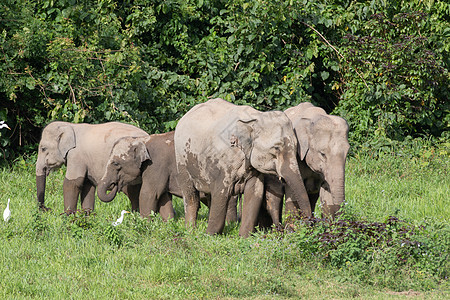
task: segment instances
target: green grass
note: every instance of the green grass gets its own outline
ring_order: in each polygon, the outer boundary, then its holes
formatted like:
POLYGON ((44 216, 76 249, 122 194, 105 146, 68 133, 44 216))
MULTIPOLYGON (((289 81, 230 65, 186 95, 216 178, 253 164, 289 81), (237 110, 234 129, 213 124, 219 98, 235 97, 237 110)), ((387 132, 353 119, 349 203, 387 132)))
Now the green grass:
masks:
POLYGON ((404 157, 391 154, 382 155, 376 160, 364 155, 357 155, 348 162, 346 173, 346 201, 356 210, 369 219, 379 220, 388 215, 394 215, 407 220, 420 220, 427 217, 437 218, 448 223, 450 219, 450 165, 448 152, 443 151, 432 156, 418 157, 408 156, 404 157))
MULTIPOLYGON (((449 170, 450 164, 448 155, 435 155, 430 157, 402 158, 392 155, 376 160, 364 155, 358 155, 348 159, 346 188, 347 200, 346 212, 352 219, 382 222, 391 214, 412 224, 427 224, 427 231, 419 236, 424 245, 432 245, 435 249, 429 249, 430 260, 415 258, 400 264, 390 252, 402 250, 400 245, 366 248, 375 259, 369 261, 367 255, 353 261, 341 255, 362 244, 345 242, 336 250, 324 252, 312 235, 305 235, 306 230, 301 223, 296 225, 299 230, 291 234, 260 232, 247 239, 238 238, 238 225, 228 224, 223 235, 215 236, 205 235, 207 209, 201 208, 197 229, 185 229, 181 199, 175 199, 177 219, 164 223, 157 217, 150 223, 135 214, 126 215, 123 224, 117 227, 110 226, 119 217, 121 209, 130 209, 129 201, 122 195, 110 203, 96 202, 95 214, 87 218, 80 214, 68 217, 60 215, 63 210, 62 186, 64 170, 57 171, 47 178, 46 205, 54 210, 48 213, 38 213, 36 207, 33 165, 17 164, 12 168, 0 169, 0 210, 4 209, 7 199, 11 198, 12 217, 9 223, 0 222, 0 298, 27 298, 168 299, 300 299, 343 299, 352 298, 375 299, 404 299, 407 294, 422 299, 448 299, 450 295, 447 276, 449 263, 439 264, 439 257, 448 257, 447 243, 438 239, 449 238, 450 194, 449 170), (434 232, 445 236, 434 237, 434 232), (438 272, 434 268, 445 268, 438 272)), ((314 234, 321 234, 322 226, 311 229, 314 234)))

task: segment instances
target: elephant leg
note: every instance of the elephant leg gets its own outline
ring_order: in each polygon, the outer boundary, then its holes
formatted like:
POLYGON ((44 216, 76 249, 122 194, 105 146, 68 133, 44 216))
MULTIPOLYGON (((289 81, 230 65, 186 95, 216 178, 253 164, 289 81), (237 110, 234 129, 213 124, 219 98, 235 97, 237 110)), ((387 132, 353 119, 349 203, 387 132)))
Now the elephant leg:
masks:
POLYGON ((74 213, 77 209, 77 204, 79 195, 85 179, 83 178, 79 178, 74 180, 70 180, 66 178, 65 177, 63 184, 64 206, 64 210, 66 214, 74 213))
MULTIPOLYGON (((200 193, 199 192, 200 198, 201 203, 208 207, 208 217, 209 219, 209 215, 211 204, 211 196, 210 194, 200 193)), ((199 204, 198 210, 200 209, 200 205, 199 204)), ((198 211, 197 212, 198 214, 198 211)))
POLYGON ((266 184, 266 189, 264 194, 264 198, 258 215, 258 219, 257 223, 260 228, 270 228, 274 224, 278 225, 281 224, 282 216, 282 207, 283 205, 282 201, 283 197, 283 187, 281 183, 279 185, 279 192, 272 189, 266 184))
POLYGON ((192 186, 192 189, 186 190, 183 191, 183 196, 185 212, 185 221, 186 225, 196 226, 196 220, 200 204, 200 201, 198 191, 196 191, 192 186))
POLYGON ((287 214, 291 214, 295 215, 298 211, 298 209, 293 200, 289 198, 286 198, 285 201, 285 213, 287 214))
POLYGON ((89 214, 90 212, 94 210, 95 198, 95 187, 89 180, 85 180, 84 184, 82 188, 80 197, 81 199, 81 204, 82 208, 85 212, 89 214))
POLYGON ((225 225, 226 214, 227 212, 228 203, 230 199, 229 195, 225 192, 223 187, 219 188, 215 187, 211 195, 211 201, 208 220, 207 233, 213 235, 213 234, 222 233, 225 225))
POLYGON ((141 187, 141 184, 138 184, 134 185, 127 185, 127 186, 123 188, 123 192, 127 195, 131 203, 132 211, 139 211, 139 199, 141 187))
POLYGON ((265 203, 263 203, 266 208, 269 215, 270 215, 272 223, 277 225, 281 224, 282 218, 282 208, 283 204, 282 200, 285 193, 283 183, 279 181, 277 177, 271 176, 264 176, 265 192, 265 203))
POLYGON ((237 206, 238 196, 232 196, 229 200, 228 202, 226 216, 226 220, 224 220, 228 223, 233 222, 237 222, 238 218, 237 217, 237 206))
POLYGON ((269 214, 271 218, 273 224, 277 225, 281 224, 282 218, 282 208, 283 204, 282 202, 283 196, 278 195, 270 193, 266 193, 266 207, 269 214))
POLYGON ((270 215, 267 209, 264 205, 264 202, 263 202, 260 209, 258 216, 257 222, 257 226, 263 229, 267 229, 271 227, 273 223, 272 217, 270 215))
POLYGON ((185 221, 186 225, 195 226, 198 212, 200 205, 200 199, 199 192, 195 188, 186 169, 186 166, 182 165, 178 166, 179 175, 177 181, 179 185, 183 195, 184 208, 185 212, 185 221))
POLYGON ((146 218, 150 216, 152 212, 156 214, 159 210, 158 209, 158 205, 157 196, 154 190, 149 185, 144 183, 141 188, 140 192, 139 201, 139 209, 141 217, 146 218))
POLYGON ((163 193, 159 199, 158 203, 159 209, 159 213, 160 213, 163 220, 166 221, 169 219, 173 219, 175 217, 175 213, 172 201, 172 197, 173 196, 166 192, 164 193, 163 193))
POLYGON ((243 237, 248 237, 249 233, 253 232, 257 222, 258 214, 260 210, 264 193, 264 179, 262 174, 251 178, 246 182, 244 192, 244 197, 242 215, 242 223, 240 228, 239 235, 243 237))
POLYGON ((150 168, 146 168, 142 174, 142 180, 143 180, 139 196, 139 207, 140 215, 144 218, 148 218, 151 214, 160 212, 163 220, 174 217, 174 211, 171 198, 167 191, 169 178, 168 176, 163 176, 159 173, 154 171, 150 168))

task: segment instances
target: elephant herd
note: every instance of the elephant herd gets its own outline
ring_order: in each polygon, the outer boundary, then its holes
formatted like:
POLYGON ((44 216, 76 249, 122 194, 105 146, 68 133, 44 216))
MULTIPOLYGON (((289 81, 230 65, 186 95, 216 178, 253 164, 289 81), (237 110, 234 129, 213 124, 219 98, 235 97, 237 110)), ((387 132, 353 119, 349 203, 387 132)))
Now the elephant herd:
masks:
POLYGON ((76 211, 79 198, 83 210, 90 211, 94 209, 95 189, 100 200, 110 203, 120 190, 130 198, 132 210, 139 211, 142 217, 149 217, 152 212, 159 212, 164 220, 174 217, 172 195, 184 198, 185 223, 194 226, 201 201, 209 206, 209 214, 207 232, 213 234, 222 232, 226 221, 237 221, 237 196, 243 195, 240 216, 241 223, 239 234, 245 237, 255 230, 256 225, 267 226, 281 223, 283 200, 286 212, 310 217, 320 195, 324 215, 334 218, 344 200, 345 162, 349 147, 347 122, 341 117, 329 115, 322 109, 306 102, 286 110, 262 112, 247 106, 233 104, 221 99, 213 99, 195 106, 180 119, 174 131, 161 134, 150 134, 132 125, 116 122, 100 124, 75 124, 57 121, 51 123, 44 128, 39 146, 36 167, 37 198, 39 207, 43 210, 47 210, 44 203, 46 178, 51 171, 63 165, 67 166, 63 187, 65 213, 76 211))

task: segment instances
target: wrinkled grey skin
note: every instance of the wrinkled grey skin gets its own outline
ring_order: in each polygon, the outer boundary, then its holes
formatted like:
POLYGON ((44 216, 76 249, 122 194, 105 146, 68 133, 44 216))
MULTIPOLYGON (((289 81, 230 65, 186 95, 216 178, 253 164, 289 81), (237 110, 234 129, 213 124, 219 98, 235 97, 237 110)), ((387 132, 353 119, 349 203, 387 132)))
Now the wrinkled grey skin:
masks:
MULTIPOLYGON (((152 211, 156 213, 159 212, 163 220, 167 220, 174 217, 174 212, 172 200, 172 195, 182 197, 182 193, 177 181, 178 173, 175 160, 174 137, 174 131, 161 134, 155 134, 145 137, 125 137, 118 140, 112 148, 103 176, 98 185, 97 194, 102 201, 108 202, 113 200, 117 192, 127 185, 142 177, 142 184, 139 197, 139 209, 142 217, 149 217, 152 211), (107 193, 108 190, 113 190, 116 192, 107 193)), ((230 205, 230 211, 227 216, 227 221, 236 221, 236 202, 230 205)), ((202 202, 208 205, 209 197, 202 195, 202 202)))
MULTIPOLYGON (((334 218, 345 199, 345 162, 350 147, 348 140, 348 124, 343 118, 327 114, 324 110, 309 103, 305 102, 284 111, 292 122, 298 141, 298 163, 313 211, 320 195, 323 213, 328 217, 334 218)), ((266 177, 266 193, 265 193, 267 209, 275 224, 279 223, 281 216, 282 197, 285 192, 283 184, 273 177, 266 177)), ((295 211, 296 203, 286 201, 286 208, 290 211, 295 211)), ((268 226, 267 221, 263 223, 268 226)))
POLYGON ((282 178, 287 187, 287 197, 296 203, 304 215, 311 216, 311 210, 307 194, 300 175, 296 158, 297 148, 297 140, 290 121, 283 112, 260 112, 248 106, 238 106, 221 99, 212 99, 193 108, 180 119, 175 131, 175 151, 179 177, 178 182, 183 193, 186 224, 195 225, 199 203, 199 191, 211 195, 211 201, 207 233, 212 234, 221 233, 224 227, 226 212, 230 198, 234 195, 244 193, 240 235, 246 237, 255 227, 264 192, 263 174, 271 174, 282 178))
MULTIPOLYGON (((94 210, 95 187, 102 177, 113 144, 120 138, 127 136, 149 136, 146 132, 132 125, 116 122, 100 124, 76 124, 58 121, 51 123, 44 128, 39 145, 36 169, 37 198, 39 207, 43 210, 49 210, 44 205, 46 178, 49 173, 63 165, 67 166, 63 187, 64 199, 64 209, 66 213, 71 213, 77 209, 78 198, 80 197, 82 209, 89 211, 94 210)), ((138 198, 140 183, 129 185, 124 191, 130 199, 134 210, 138 210, 138 198)))

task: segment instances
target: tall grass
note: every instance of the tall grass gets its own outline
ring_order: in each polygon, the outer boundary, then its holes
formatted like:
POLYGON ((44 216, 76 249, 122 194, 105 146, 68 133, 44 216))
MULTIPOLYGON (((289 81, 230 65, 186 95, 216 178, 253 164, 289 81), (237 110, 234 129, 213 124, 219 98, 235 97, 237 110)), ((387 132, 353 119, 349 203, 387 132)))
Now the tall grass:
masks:
MULTIPOLYGON (((442 263, 443 258, 448 257, 448 249, 439 249, 449 244, 439 244, 433 232, 449 239, 449 157, 436 153, 429 157, 408 158, 391 155, 376 159, 363 154, 349 158, 347 168, 347 216, 355 220, 384 222, 389 215, 394 215, 414 226, 427 224, 429 232, 422 231, 417 237, 423 245, 429 244, 439 248, 430 252, 429 264, 418 257, 399 263, 396 257, 404 248, 397 244, 364 248, 375 259, 368 261, 368 255, 352 260, 344 254, 361 246, 357 233, 353 241, 344 242, 335 249, 327 251, 317 238, 329 229, 322 226, 309 227, 296 221, 293 234, 286 231, 259 232, 246 239, 238 238, 238 224, 227 224, 224 235, 206 236, 206 208, 202 207, 197 228, 186 228, 184 224, 183 207, 180 199, 174 199, 177 216, 173 221, 164 222, 156 216, 150 223, 135 214, 126 215, 123 224, 115 228, 110 225, 119 217, 121 209, 131 209, 128 199, 122 195, 110 203, 96 202, 95 214, 87 217, 80 213, 68 217, 60 214, 63 210, 62 184, 65 170, 54 172, 47 179, 46 204, 53 211, 45 213, 36 211, 34 165, 23 162, 0 170, 0 210, 4 209, 7 199, 11 198, 12 219, 7 223, 0 221, 0 298, 69 298, 190 299, 209 298, 232 299, 271 299, 275 298, 310 299, 350 298, 359 297, 367 299, 401 298, 407 292, 426 298, 450 298, 448 280, 443 274, 449 274, 448 264, 442 263), (430 268, 446 268, 439 273, 430 268), (390 261, 397 270, 386 266, 390 261)), ((413 255, 413 244, 405 254, 413 255)), ((398 233, 392 227, 389 232, 398 233)))
POLYGON ((363 216, 372 220, 379 220, 388 215, 394 215, 406 220, 419 220, 429 217, 435 218, 446 222, 450 221, 450 150, 448 143, 438 148, 422 148, 415 156, 410 148, 405 150, 394 149, 390 152, 382 152, 375 155, 376 159, 369 153, 358 153, 348 161, 346 172, 346 198, 348 203, 363 216))

